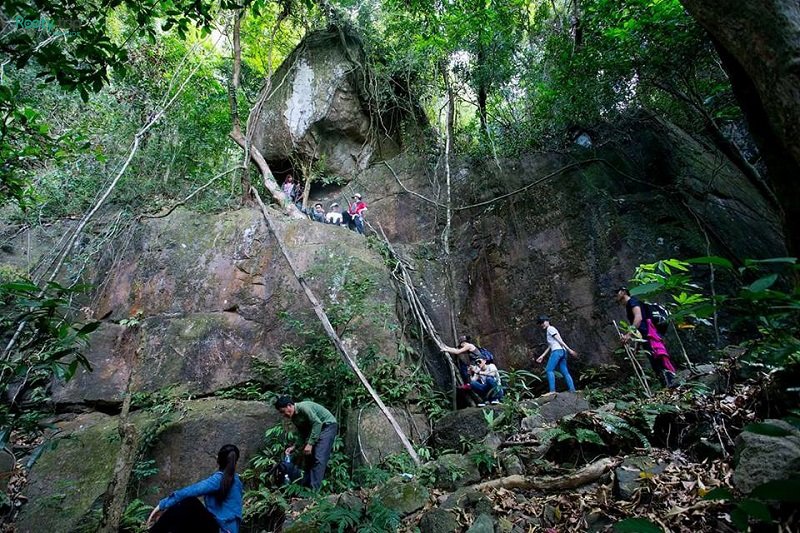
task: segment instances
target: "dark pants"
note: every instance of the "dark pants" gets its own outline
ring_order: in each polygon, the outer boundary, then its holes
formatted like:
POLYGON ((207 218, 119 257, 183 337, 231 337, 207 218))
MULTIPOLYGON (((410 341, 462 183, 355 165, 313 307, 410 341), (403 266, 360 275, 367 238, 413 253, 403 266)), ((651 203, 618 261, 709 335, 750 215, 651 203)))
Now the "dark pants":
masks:
MULTIPOLYGON (((641 343, 641 349, 645 351, 646 354, 652 369, 658 378, 664 382, 667 387, 672 387, 675 382, 675 373, 669 369, 662 356, 655 355, 649 342, 641 343)), ((672 367, 671 360, 668 366, 672 367)))
POLYGON ((162 513, 158 520, 150 529, 149 533, 219 533, 220 527, 215 518, 197 498, 189 498, 172 506, 162 513))
POLYGON ((331 454, 335 438, 338 431, 338 425, 334 423, 324 424, 319 439, 312 449, 311 455, 306 456, 305 467, 305 472, 301 484, 317 491, 321 486, 331 454))

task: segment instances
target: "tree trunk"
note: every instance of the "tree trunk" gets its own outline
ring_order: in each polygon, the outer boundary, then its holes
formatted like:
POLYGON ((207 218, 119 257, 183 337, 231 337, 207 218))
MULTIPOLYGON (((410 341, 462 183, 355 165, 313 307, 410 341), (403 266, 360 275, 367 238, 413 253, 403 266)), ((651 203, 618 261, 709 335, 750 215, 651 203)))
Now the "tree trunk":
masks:
MULTIPOLYGON (((487 121, 487 106, 488 92, 486 80, 486 55, 483 44, 479 43, 477 57, 477 70, 479 77, 478 84, 477 99, 480 124, 480 130, 482 134, 487 134, 488 130, 487 121)), ((482 37, 479 34, 479 39, 482 37)))
POLYGON ((800 63, 800 3, 796 0, 681 0, 686 9, 712 36, 755 140, 767 165, 769 177, 784 212, 787 245, 791 253, 800 254, 800 175, 800 63))
MULTIPOLYGON (((233 70, 229 85, 228 92, 232 123, 232 129, 234 133, 241 135, 241 128, 239 115, 238 94, 240 85, 241 63, 241 52, 240 29, 243 10, 236 10, 233 14, 233 70)), ((241 204, 248 205, 252 203, 250 195, 250 171, 246 163, 241 170, 241 204)))

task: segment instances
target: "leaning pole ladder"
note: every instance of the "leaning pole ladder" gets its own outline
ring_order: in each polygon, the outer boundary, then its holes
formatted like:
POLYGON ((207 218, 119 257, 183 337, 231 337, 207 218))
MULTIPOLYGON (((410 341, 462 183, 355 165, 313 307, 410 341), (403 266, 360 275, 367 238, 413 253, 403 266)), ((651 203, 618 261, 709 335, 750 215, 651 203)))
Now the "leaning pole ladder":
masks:
MULTIPOLYGON (((644 390, 645 394, 648 398, 652 397, 652 393, 647 380, 644 370, 636 358, 635 353, 632 347, 631 348, 626 342, 623 346, 630 362, 638 379, 644 390)), ((620 338, 623 336, 616 321, 611 320, 620 338)))

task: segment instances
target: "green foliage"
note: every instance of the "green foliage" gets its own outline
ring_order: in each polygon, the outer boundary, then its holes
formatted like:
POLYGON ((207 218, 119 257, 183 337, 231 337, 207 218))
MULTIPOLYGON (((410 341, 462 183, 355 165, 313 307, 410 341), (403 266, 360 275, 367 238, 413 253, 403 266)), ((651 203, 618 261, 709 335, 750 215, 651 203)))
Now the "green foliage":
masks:
POLYGON ((146 521, 153 507, 145 503, 138 498, 133 500, 128 504, 123 512, 120 522, 120 531, 123 533, 144 533, 148 530, 143 525, 146 521))
POLYGON ((723 487, 718 487, 705 494, 704 499, 709 500, 721 500, 730 502, 733 507, 730 513, 730 518, 734 525, 741 531, 749 531, 750 522, 772 524, 774 520, 768 503, 780 503, 795 504, 800 501, 800 478, 793 477, 786 479, 767 482, 753 489, 749 497, 743 498, 738 498, 729 490, 723 487))
POLYGON ((662 533, 663 531, 661 527, 647 519, 641 518, 627 518, 614 524, 613 528, 616 533, 662 533))
POLYGON ((92 370, 89 362, 81 353, 88 345, 88 336, 101 324, 97 322, 78 323, 74 320, 70 306, 73 298, 87 290, 85 286, 64 287, 54 282, 48 283, 43 289, 26 279, 0 284, 0 331, 5 332, 0 339, 7 352, 0 363, 0 394, 12 398, 0 406, 0 446, 5 446, 13 429, 37 430, 39 416, 37 410, 47 398, 47 390, 52 378, 69 381, 80 367, 92 370), (17 401, 24 398, 24 405, 17 401), (10 349, 12 338, 14 342, 10 349))
POLYGON ((753 371, 779 371, 786 366, 800 364, 800 291, 794 281, 800 268, 795 258, 775 258, 763 260, 746 260, 737 268, 727 259, 716 257, 700 257, 684 261, 672 259, 638 267, 632 281, 635 286, 630 290, 642 296, 664 296, 671 299, 668 305, 672 308, 671 318, 680 327, 693 327, 697 325, 711 325, 721 310, 732 316, 731 334, 747 339, 739 344, 747 350, 741 360, 753 371), (706 275, 713 267, 717 279, 728 279, 724 289, 717 288, 715 293, 698 280, 706 275))
POLYGON ((542 381, 542 377, 531 372, 522 369, 508 370, 500 370, 501 382, 504 388, 508 392, 506 396, 512 404, 527 399, 534 399, 537 395, 535 388, 536 384, 542 381))

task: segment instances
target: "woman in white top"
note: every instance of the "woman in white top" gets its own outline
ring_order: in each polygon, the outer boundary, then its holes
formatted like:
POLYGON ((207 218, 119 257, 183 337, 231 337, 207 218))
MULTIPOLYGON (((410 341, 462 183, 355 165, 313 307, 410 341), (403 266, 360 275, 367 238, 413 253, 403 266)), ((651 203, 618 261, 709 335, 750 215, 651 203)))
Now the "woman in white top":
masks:
POLYGON ((549 351, 551 353, 545 368, 548 380, 549 388, 549 392, 555 392, 555 369, 557 368, 564 378, 570 392, 575 392, 575 388, 573 380, 567 368, 567 352, 575 357, 578 353, 566 345, 557 329, 550 325, 549 317, 543 315, 538 317, 537 323, 542 329, 546 330, 546 335, 548 347, 536 361, 540 364, 549 351))

